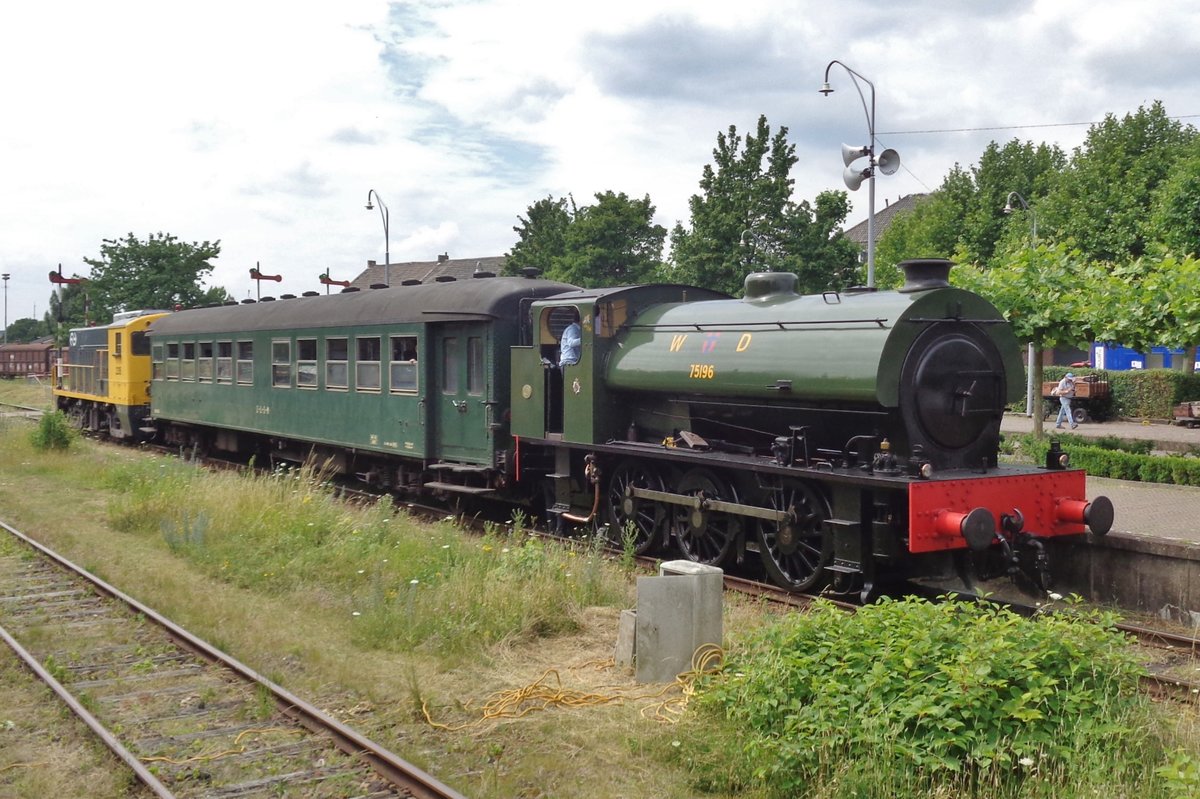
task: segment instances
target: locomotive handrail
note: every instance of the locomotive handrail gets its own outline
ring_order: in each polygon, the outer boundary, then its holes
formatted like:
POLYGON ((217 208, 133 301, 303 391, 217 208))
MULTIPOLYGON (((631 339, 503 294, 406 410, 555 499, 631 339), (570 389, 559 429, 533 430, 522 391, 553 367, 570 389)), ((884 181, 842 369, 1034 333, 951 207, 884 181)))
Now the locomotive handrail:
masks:
POLYGON ((626 329, 635 330, 690 330, 703 331, 707 329, 725 328, 776 327, 786 330, 791 326, 807 326, 811 327, 819 325, 874 324, 882 328, 890 321, 890 318, 875 318, 843 319, 829 319, 802 321, 765 321, 761 322, 745 321, 722 323, 688 323, 636 324, 628 325, 626 329))
POLYGON ((1004 325, 1009 324, 1008 320, 1002 318, 998 319, 979 319, 959 317, 925 318, 927 317, 915 317, 904 320, 913 323, 932 323, 952 321, 957 322, 967 322, 975 324, 1004 325))

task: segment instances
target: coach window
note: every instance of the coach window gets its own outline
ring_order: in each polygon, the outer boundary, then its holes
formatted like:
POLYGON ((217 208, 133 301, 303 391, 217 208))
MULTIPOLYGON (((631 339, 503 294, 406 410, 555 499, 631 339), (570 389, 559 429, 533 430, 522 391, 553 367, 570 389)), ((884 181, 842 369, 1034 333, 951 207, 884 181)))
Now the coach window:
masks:
POLYGON ((356 388, 360 391, 379 391, 381 383, 381 337, 364 337, 356 339, 356 388))
POLYGON ((290 388, 292 384, 291 340, 277 340, 272 342, 272 387, 290 388))
POLYGON ((393 393, 404 392, 414 392, 418 389, 417 366, 417 338, 413 336, 391 336, 390 341, 390 389, 393 393))
POLYGON ((297 386, 302 388, 315 389, 318 385, 317 350, 317 343, 315 337, 305 339, 297 339, 296 343, 297 351, 297 386))
POLYGON ((151 352, 152 370, 152 379, 156 381, 162 381, 166 378, 164 359, 164 348, 162 344, 154 344, 151 352))
POLYGON ((194 381, 196 376, 196 346, 195 342, 184 342, 182 345, 180 379, 184 381, 194 381))
POLYGON ((325 343, 325 383, 326 389, 335 389, 344 390, 348 388, 348 339, 341 337, 336 338, 326 338, 325 343))
POLYGON ((123 349, 123 333, 118 331, 114 335, 114 357, 121 357, 123 349))
POLYGON ((166 379, 174 381, 179 379, 179 356, 180 346, 178 342, 171 342, 166 345, 167 360, 166 363, 166 379))
POLYGON ((442 377, 444 394, 458 394, 458 343, 457 338, 450 337, 443 340, 442 357, 442 377))
POLYGON ((238 384, 245 385, 252 385, 254 372, 253 363, 253 341, 238 341, 236 346, 237 358, 236 371, 238 384))
POLYGON ((200 382, 212 382, 213 374, 213 346, 212 342, 199 342, 198 347, 197 377, 200 382))
POLYGON ((233 376, 233 360, 232 355, 233 349, 231 341, 222 341, 216 343, 216 379, 218 383, 223 383, 228 384, 232 382, 233 376))
POLYGON ((467 394, 480 395, 484 393, 485 376, 484 365, 484 351, 482 337, 469 337, 467 355, 467 394))

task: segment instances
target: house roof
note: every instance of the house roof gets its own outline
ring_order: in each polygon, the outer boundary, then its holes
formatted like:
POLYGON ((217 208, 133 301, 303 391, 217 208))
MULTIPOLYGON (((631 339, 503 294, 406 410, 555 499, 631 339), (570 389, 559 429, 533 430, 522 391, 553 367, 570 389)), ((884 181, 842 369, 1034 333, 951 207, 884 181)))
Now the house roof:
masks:
MULTIPOLYGON (((903 196, 894 202, 885 202, 885 206, 881 209, 876 208, 874 216, 875 236, 876 242, 898 213, 912 210, 920 202, 928 198, 929 194, 912 194, 903 196)), ((860 247, 865 250, 867 246, 867 219, 844 231, 844 235, 860 247)))
POLYGON ((402 285, 404 281, 415 280, 425 283, 436 282, 438 278, 452 277, 457 280, 470 279, 476 272, 490 272, 496 275, 501 275, 506 260, 505 256, 492 256, 471 258, 451 259, 446 253, 431 261, 392 263, 386 267, 371 260, 367 262, 367 268, 351 281, 351 287, 367 290, 371 285, 388 283, 392 286, 402 285), (385 281, 385 270, 388 276, 385 281))

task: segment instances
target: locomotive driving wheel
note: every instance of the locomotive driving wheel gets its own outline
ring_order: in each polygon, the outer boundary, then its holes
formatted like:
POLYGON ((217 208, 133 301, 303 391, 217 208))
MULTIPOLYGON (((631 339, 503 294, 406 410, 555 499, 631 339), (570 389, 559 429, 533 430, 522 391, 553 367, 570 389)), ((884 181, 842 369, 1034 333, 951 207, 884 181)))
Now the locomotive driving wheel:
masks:
POLYGON ((642 555, 652 549, 661 536, 666 520, 666 513, 660 504, 634 495, 632 489, 639 488, 662 491, 663 485, 659 475, 649 467, 637 461, 627 459, 616 466, 611 475, 606 496, 606 519, 608 523, 607 537, 613 547, 625 548, 625 535, 632 535, 632 547, 635 554, 642 555))
POLYGON ((763 520, 758 525, 760 552, 764 568, 774 583, 791 591, 807 592, 819 587, 826 577, 824 568, 831 554, 826 550, 823 523, 829 514, 826 502, 817 491, 805 483, 784 482, 769 489, 763 505, 787 514, 786 519, 778 522, 763 520))
POLYGON ((735 502, 739 501, 734 487, 709 470, 695 469, 685 473, 681 478, 676 490, 680 494, 698 498, 701 502, 699 507, 675 506, 672 527, 683 555, 689 560, 708 565, 719 565, 726 557, 742 533, 742 522, 740 517, 728 513, 713 511, 704 506, 705 500, 735 502))

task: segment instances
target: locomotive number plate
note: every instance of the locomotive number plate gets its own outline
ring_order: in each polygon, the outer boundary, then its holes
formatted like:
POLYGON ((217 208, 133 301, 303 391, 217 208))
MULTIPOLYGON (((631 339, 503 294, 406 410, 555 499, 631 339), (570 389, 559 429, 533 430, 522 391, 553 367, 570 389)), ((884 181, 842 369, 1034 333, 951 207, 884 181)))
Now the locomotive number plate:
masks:
POLYGON ((694 379, 713 379, 715 375, 715 367, 711 364, 691 364, 689 371, 689 378, 694 379))

